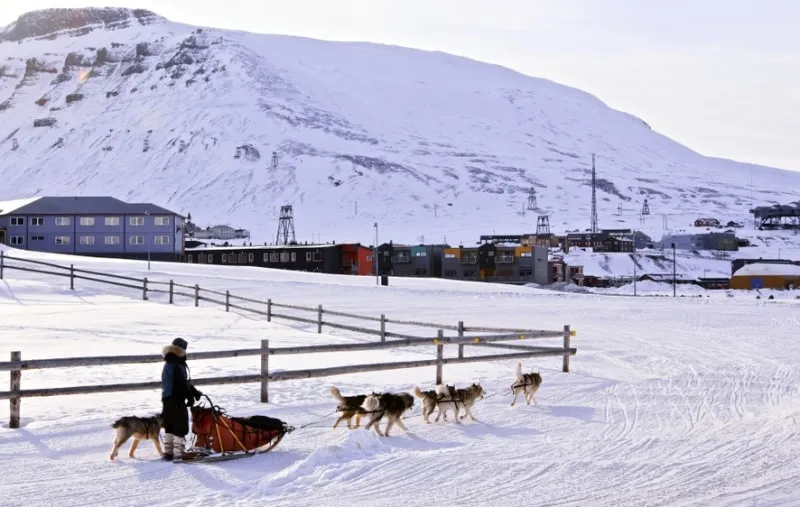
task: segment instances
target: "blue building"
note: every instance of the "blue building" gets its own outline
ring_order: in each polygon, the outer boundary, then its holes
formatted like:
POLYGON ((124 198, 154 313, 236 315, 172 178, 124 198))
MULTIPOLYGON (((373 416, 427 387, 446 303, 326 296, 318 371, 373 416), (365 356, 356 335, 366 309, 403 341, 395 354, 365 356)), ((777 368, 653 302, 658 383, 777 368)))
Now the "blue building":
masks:
POLYGON ((149 254, 152 260, 173 261, 184 260, 184 217, 174 212, 153 204, 143 203, 127 203, 112 197, 35 197, 26 199, 0 202, 0 243, 14 248, 46 252, 135 259, 147 259, 149 254))

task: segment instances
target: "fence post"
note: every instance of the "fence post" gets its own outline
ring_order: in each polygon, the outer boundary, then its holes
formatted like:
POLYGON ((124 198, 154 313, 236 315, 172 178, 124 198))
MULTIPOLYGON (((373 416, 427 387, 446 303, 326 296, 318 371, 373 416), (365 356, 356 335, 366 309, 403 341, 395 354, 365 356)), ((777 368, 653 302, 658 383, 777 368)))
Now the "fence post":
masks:
POLYGON ((230 308, 230 291, 228 290, 226 290, 225 299, 225 311, 228 312, 230 308))
POLYGON ((199 284, 195 284, 194 288, 195 290, 195 298, 194 296, 195 302, 195 307, 198 307, 199 305, 199 301, 200 297, 199 295, 200 289, 199 284))
POLYGON ((4 279, 3 278, 4 264, 4 253, 1 249, 0 252, 0 280, 4 279))
POLYGON ((564 325, 564 351, 562 368, 562 372, 569 372, 569 360, 570 356, 569 352, 570 344, 571 330, 569 325, 564 325))
POLYGON ((272 301, 273 300, 269 299, 267 301, 267 321, 270 322, 271 322, 272 316, 272 301))
POLYGON ((174 298, 174 281, 171 279, 169 282, 169 304, 173 304, 174 298))
POLYGON ((386 319, 385 314, 381 314, 380 321, 380 334, 381 342, 385 342, 386 340, 386 319))
MULTIPOLYGON (((20 423, 21 401, 20 393, 21 375, 21 369, 10 370, 10 411, 9 428, 19 428, 20 423)), ((13 362, 21 361, 21 351, 13 351, 10 355, 10 360, 13 362)))
MULTIPOLYGON (((459 321, 458 324, 458 337, 463 339, 464 335, 464 325, 463 321, 459 321)), ((458 358, 462 358, 464 357, 463 352, 464 354, 464 345, 465 344, 461 343, 458 346, 458 358)))
POLYGON ((143 289, 142 298, 144 301, 148 300, 148 294, 147 296, 148 288, 148 280, 146 276, 144 279, 143 277, 143 289))
POLYGON ((261 339, 261 382, 260 399, 261 403, 268 403, 268 388, 269 366, 269 340, 265 339, 261 339))
POLYGON ((444 344, 439 341, 443 338, 443 330, 438 330, 437 335, 437 352, 436 375, 436 385, 442 384, 443 374, 443 348, 444 344))
POLYGON ((74 266, 72 263, 70 266, 70 290, 74 290, 74 281, 75 279, 74 266))
POLYGON ((318 307, 318 333, 320 334, 322 333, 323 319, 323 306, 320 304, 318 307))

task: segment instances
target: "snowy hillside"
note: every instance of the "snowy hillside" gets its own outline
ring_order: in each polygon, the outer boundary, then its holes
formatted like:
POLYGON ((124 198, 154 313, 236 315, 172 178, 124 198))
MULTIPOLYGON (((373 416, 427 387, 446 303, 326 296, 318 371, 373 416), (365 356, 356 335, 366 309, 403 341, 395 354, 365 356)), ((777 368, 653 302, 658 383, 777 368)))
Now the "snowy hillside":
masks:
POLYGON ((654 216, 641 228, 659 237, 664 227, 685 226, 698 216, 712 215, 724 220, 745 220, 752 203, 797 201, 800 174, 703 157, 651 130, 643 120, 611 109, 587 93, 503 68, 445 54, 364 43, 338 43, 291 37, 197 28, 168 21, 149 11, 118 9, 60 10, 27 13, 0 33, 0 200, 44 194, 112 194, 119 198, 153 202, 191 215, 200 226, 223 222, 250 229, 259 240, 274 238, 279 205, 294 204, 298 239, 371 241, 378 220, 382 240, 424 241, 474 242, 480 233, 534 231, 537 211, 522 212, 530 188, 536 188, 538 208, 550 215, 554 231, 589 227, 591 153, 597 154, 601 227, 639 226, 638 214, 646 197, 654 216))

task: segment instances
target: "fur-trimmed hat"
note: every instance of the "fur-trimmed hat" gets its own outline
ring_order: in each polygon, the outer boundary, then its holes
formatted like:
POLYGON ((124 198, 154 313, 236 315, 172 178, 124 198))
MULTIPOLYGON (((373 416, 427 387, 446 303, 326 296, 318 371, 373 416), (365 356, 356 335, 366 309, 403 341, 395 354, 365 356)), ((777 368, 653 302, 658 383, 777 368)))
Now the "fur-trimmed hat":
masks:
POLYGON ((186 340, 182 338, 178 337, 179 338, 175 338, 172 342, 172 345, 178 347, 184 351, 186 351, 188 344, 186 340))

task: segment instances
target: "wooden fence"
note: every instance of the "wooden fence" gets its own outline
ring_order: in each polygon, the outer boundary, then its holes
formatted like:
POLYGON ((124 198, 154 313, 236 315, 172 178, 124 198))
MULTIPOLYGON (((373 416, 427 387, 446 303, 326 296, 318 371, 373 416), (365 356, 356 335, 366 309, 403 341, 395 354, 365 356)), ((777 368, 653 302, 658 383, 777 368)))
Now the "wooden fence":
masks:
MULTIPOLYGON (((570 337, 575 335, 566 325, 563 331, 541 331, 530 334, 503 334, 484 336, 444 337, 444 330, 439 330, 436 338, 410 338, 371 343, 334 344, 292 347, 270 348, 268 340, 261 340, 261 348, 190 353, 186 356, 191 360, 218 359, 245 356, 260 356, 260 370, 258 374, 238 375, 193 379, 193 384, 199 386, 250 383, 260 383, 260 402, 267 403, 269 399, 269 383, 271 382, 367 372, 436 366, 435 381, 439 385, 443 380, 443 365, 547 356, 563 356, 562 371, 569 372, 569 358, 577 353, 577 349, 570 347, 570 337), (285 355, 358 351, 427 345, 436 345, 436 359, 336 366, 324 368, 270 372, 269 357, 275 355, 285 355), (462 345, 467 343, 488 346, 509 347, 519 351, 510 353, 448 358, 444 357, 444 344, 462 345), (540 347, 494 343, 503 341, 563 337, 563 347, 540 347)), ((31 389, 23 390, 21 386, 22 371, 26 370, 154 363, 163 361, 162 357, 158 355, 82 357, 30 360, 22 360, 21 351, 12 351, 9 362, 0 362, 0 371, 10 371, 10 391, 0 391, 0 399, 10 399, 9 428, 19 428, 22 398, 116 392, 160 389, 161 381, 31 389)))
MULTIPOLYGON (((69 278, 69 288, 74 291, 76 279, 116 286, 141 292, 142 300, 148 301, 150 294, 167 294, 169 304, 174 304, 177 298, 186 298, 193 301, 195 307, 199 307, 201 301, 223 306, 228 313, 231 309, 263 315, 269 322, 274 318, 316 326, 317 333, 322 333, 324 327, 377 336, 384 342, 388 338, 418 338, 414 335, 386 330, 388 325, 437 329, 456 332, 460 338, 467 333, 529 333, 535 330, 495 327, 465 326, 463 320, 451 325, 411 320, 390 319, 384 314, 369 316, 327 309, 322 304, 312 307, 275 302, 271 299, 262 300, 231 294, 230 290, 221 291, 177 282, 152 280, 77 268, 72 263, 68 266, 47 262, 9 256, 0 250, 0 281, 4 276, 4 270, 9 269, 69 278), (331 321, 333 317, 376 323, 376 329, 331 321), (312 314, 308 316, 298 316, 280 312, 280 310, 290 310, 312 314)), ((459 346, 459 357, 463 358, 464 344, 459 346)))
MULTIPOLYGON (((562 356, 562 372, 569 372, 569 357, 577 353, 577 349, 570 347, 570 337, 577 335, 567 324, 561 331, 513 329, 498 327, 466 327, 462 320, 453 326, 409 320, 387 319, 384 313, 376 317, 324 309, 322 305, 313 308, 296 305, 275 303, 270 299, 263 301, 194 285, 181 284, 173 280, 159 281, 100 272, 10 256, 0 250, 0 279, 3 279, 5 268, 69 278, 69 287, 74 291, 76 278, 140 291, 145 302, 153 292, 166 294, 171 305, 178 297, 191 298, 196 306, 202 301, 224 306, 226 311, 233 309, 264 315, 269 322, 274 318, 315 325, 319 334, 324 326, 353 332, 380 336, 380 342, 270 348, 268 340, 262 340, 261 348, 191 353, 187 357, 192 360, 217 359, 244 356, 260 356, 260 374, 228 376, 194 379, 193 383, 198 386, 249 383, 261 383, 261 402, 267 403, 269 382, 366 372, 436 366, 436 383, 442 383, 443 365, 544 356, 562 356), (352 365, 313 369, 269 372, 269 356, 276 355, 345 352, 416 346, 436 344, 436 359, 352 365), (438 329, 434 339, 387 331, 387 324, 438 329), (563 337, 563 347, 546 347, 496 343, 503 341, 563 337), (511 353, 464 357, 464 346, 468 345, 519 350, 511 353), (379 330, 329 321, 325 315, 379 323, 379 330), (444 358, 444 344, 458 345, 458 357, 444 358), (278 313, 274 309, 283 309, 314 313, 314 318, 278 313), (457 336, 445 336, 445 330, 457 331, 457 336), (22 267, 13 262, 29 264, 22 267), (244 303, 258 306, 248 308, 244 303), (496 333, 480 335, 474 333, 496 333)), ((12 351, 9 362, 0 362, 0 371, 10 371, 10 391, 0 391, 0 399, 10 399, 10 428, 19 428, 21 399, 27 397, 41 397, 160 389, 160 382, 147 382, 61 387, 21 390, 21 375, 23 370, 153 363, 164 361, 160 355, 83 357, 29 360, 22 361, 21 351, 12 351)))

